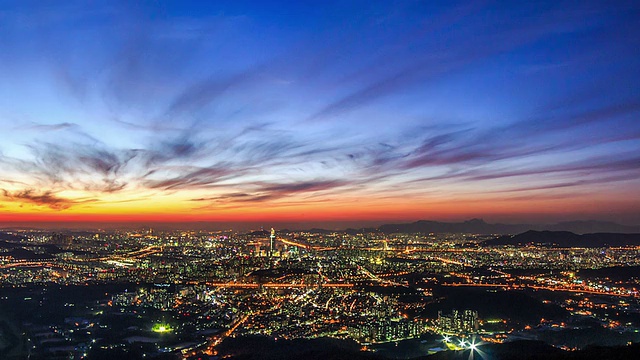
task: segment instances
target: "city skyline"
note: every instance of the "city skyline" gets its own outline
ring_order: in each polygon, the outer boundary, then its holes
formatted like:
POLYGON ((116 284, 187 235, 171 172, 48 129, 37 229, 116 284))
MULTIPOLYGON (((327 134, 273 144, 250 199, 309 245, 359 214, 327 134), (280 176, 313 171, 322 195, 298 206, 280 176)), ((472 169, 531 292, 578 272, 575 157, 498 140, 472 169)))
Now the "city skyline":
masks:
POLYGON ((415 2, 334 2, 319 7, 288 3, 120 3, 104 2, 87 5, 81 1, 52 4, 8 2, 0 6, 0 125, 4 128, 0 149, 0 224, 37 223, 49 224, 198 222, 233 223, 319 223, 375 224, 423 219, 457 221, 480 217, 490 222, 539 223, 593 219, 640 225, 640 96, 637 84, 640 78, 638 6, 632 2, 538 2, 530 4, 439 4, 415 2))

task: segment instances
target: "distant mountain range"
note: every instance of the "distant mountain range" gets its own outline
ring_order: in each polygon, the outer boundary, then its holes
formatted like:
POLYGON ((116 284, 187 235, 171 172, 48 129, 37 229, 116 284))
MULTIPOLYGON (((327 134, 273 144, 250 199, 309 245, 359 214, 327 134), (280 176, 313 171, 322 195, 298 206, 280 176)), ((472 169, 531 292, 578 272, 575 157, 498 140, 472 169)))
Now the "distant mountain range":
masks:
POLYGON ((542 225, 538 224, 490 224, 481 219, 473 219, 463 222, 443 222, 423 220, 411 223, 401 224, 389 224, 378 227, 377 230, 385 233, 463 233, 486 234, 518 234, 531 230, 566 231, 578 234, 595 233, 640 233, 640 226, 626 226, 611 222, 595 221, 581 221, 563 222, 555 224, 542 225))
MULTIPOLYGON (((326 234, 338 232, 345 232, 349 234, 354 234, 370 232, 380 232, 388 234, 397 233, 465 233, 491 235, 518 234, 531 230, 544 231, 567 231, 577 234, 600 233, 640 233, 640 226, 628 226, 610 222, 592 220, 563 222, 552 224, 518 224, 488 223, 481 219, 473 219, 461 222, 445 222, 424 220, 408 223, 385 224, 375 227, 371 226, 358 228, 349 228, 342 230, 333 230, 318 228, 303 230, 312 233, 322 233, 326 234)), ((0 229, 0 240, 19 242, 27 237, 21 234, 12 234, 0 229)), ((88 231, 55 229, 57 233, 71 234, 77 236, 92 236, 96 232, 88 231)), ((268 236, 270 232, 266 229, 255 231, 250 231, 246 234, 256 236, 268 236)), ((290 230, 283 226, 275 229, 280 233, 286 233, 292 231, 301 231, 300 228, 290 230)), ((187 228, 192 224, 184 223, 182 228, 187 228)))
POLYGON ((516 235, 508 235, 489 240, 483 242, 483 245, 515 245, 513 246, 532 244, 557 246, 562 247, 614 247, 631 245, 634 246, 640 245, 640 234, 602 233, 595 233, 579 235, 571 232, 561 231, 537 231, 532 230, 516 235))
MULTIPOLYGON (((628 226, 610 222, 592 220, 563 222, 552 224, 504 224, 500 223, 490 224, 481 219, 473 219, 461 222, 445 222, 422 220, 410 223, 386 224, 377 227, 349 228, 341 231, 349 234, 354 234, 370 232, 380 232, 388 234, 397 233, 464 233, 489 235, 494 234, 519 234, 530 230, 545 231, 566 231, 576 234, 599 233, 640 233, 640 226, 628 226)), ((305 230, 311 233, 329 234, 340 231, 317 228, 305 230)), ((296 230, 283 229, 277 231, 285 233, 296 230)), ((257 235, 260 231, 249 234, 257 235)))

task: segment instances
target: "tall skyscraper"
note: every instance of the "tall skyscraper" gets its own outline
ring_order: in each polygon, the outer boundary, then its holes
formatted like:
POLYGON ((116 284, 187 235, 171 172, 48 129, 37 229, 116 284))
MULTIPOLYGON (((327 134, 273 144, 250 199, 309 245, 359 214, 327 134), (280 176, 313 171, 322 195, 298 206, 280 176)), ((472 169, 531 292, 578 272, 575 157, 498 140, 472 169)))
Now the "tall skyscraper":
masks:
POLYGON ((274 245, 276 237, 274 228, 271 228, 270 238, 270 242, 269 255, 271 258, 274 254, 274 245))

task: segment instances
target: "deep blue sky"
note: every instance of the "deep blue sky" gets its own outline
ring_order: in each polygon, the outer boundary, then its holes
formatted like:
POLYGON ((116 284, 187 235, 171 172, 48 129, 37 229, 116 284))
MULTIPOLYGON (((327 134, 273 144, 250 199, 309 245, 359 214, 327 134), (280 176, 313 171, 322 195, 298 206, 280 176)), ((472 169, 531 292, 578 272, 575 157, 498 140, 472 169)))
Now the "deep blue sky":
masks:
POLYGON ((1 1, 0 6, 0 160, 0 219, 12 220, 76 218, 108 220, 107 216, 191 214, 183 219, 459 219, 476 216, 498 221, 545 221, 592 218, 640 224, 640 6, 639 2, 583 1, 485 2, 413 1, 231 2, 1 1))

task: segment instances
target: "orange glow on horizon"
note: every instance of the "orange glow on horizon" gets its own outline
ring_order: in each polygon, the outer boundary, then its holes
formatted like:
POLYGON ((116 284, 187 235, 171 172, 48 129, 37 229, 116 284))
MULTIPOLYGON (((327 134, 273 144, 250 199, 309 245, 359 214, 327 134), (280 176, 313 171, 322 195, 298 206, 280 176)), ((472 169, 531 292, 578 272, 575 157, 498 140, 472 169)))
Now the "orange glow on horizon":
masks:
MULTIPOLYGON (((69 223, 96 222, 114 223, 143 222, 254 222, 258 221, 273 222, 346 221, 413 221, 423 219, 447 221, 452 220, 462 220, 477 217, 499 221, 510 219, 514 221, 524 221, 531 218, 544 218, 568 216, 572 214, 584 214, 584 216, 601 213, 603 209, 595 205, 593 201, 584 198, 564 199, 503 199, 499 201, 450 199, 446 200, 417 199, 413 202, 398 198, 390 199, 350 199, 346 198, 339 201, 313 202, 306 204, 302 201, 288 203, 268 202, 247 205, 242 207, 194 207, 193 202, 177 201, 167 199, 136 203, 132 206, 126 202, 116 203, 95 204, 89 207, 77 206, 66 209, 51 209, 43 206, 31 205, 18 206, 14 203, 0 203, 0 222, 65 222, 69 223)), ((636 204, 620 201, 610 206, 610 213, 628 213, 636 204)))

